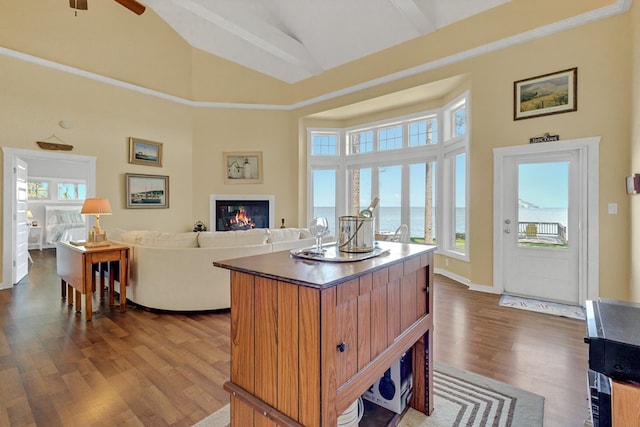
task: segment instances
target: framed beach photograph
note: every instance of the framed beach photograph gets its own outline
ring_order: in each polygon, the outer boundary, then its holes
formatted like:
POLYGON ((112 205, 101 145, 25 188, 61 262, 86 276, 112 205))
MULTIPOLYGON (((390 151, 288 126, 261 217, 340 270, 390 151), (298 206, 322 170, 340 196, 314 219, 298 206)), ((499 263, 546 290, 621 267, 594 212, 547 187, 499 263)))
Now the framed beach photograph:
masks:
POLYGON ((524 119, 548 115, 577 111, 577 67, 514 82, 514 120, 524 119))
POLYGON ((169 176, 155 175, 135 174, 125 173, 126 183, 126 208, 169 208, 169 176))
POLYGON ((130 137, 129 140, 129 163, 150 166, 162 167, 162 143, 144 140, 130 137))
POLYGON ((223 152, 223 160, 224 182, 227 184, 258 184, 263 182, 262 152, 223 152))

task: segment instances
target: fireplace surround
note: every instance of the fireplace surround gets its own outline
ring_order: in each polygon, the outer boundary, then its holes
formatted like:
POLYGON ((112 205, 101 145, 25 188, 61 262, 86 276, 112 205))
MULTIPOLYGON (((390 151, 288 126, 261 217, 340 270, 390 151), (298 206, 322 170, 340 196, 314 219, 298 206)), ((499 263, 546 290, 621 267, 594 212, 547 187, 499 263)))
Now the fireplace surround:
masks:
POLYGON ((218 194, 214 195, 210 195, 210 222, 212 231, 220 231, 245 230, 255 228, 274 228, 274 220, 275 212, 273 195, 241 195, 218 194))

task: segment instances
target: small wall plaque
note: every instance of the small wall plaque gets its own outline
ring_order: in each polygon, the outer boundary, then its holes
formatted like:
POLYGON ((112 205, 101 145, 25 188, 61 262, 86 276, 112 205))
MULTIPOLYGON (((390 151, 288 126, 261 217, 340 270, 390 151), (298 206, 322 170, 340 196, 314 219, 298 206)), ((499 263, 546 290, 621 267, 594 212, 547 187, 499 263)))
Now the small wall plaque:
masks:
POLYGON ((559 141, 559 135, 555 135, 547 133, 546 132, 543 136, 537 137, 533 137, 529 139, 530 144, 548 142, 559 141))

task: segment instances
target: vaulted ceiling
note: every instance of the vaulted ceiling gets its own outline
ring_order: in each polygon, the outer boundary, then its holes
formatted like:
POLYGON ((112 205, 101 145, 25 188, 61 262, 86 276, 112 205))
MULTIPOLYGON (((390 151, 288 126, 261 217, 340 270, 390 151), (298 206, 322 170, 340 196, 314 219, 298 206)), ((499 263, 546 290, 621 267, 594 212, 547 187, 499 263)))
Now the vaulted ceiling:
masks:
POLYGON ((421 36, 504 3, 511 0, 213 0, 144 0, 143 3, 163 19, 192 46, 286 82, 293 83, 322 73, 327 70, 421 36))

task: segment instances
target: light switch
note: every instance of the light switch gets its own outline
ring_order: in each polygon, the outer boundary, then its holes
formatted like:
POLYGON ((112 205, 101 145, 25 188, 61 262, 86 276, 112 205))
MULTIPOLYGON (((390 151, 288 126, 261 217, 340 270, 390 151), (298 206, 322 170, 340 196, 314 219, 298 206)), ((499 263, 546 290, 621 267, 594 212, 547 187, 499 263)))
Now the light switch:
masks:
POLYGON ((609 203, 608 206, 608 214, 617 214, 617 203, 609 203))

